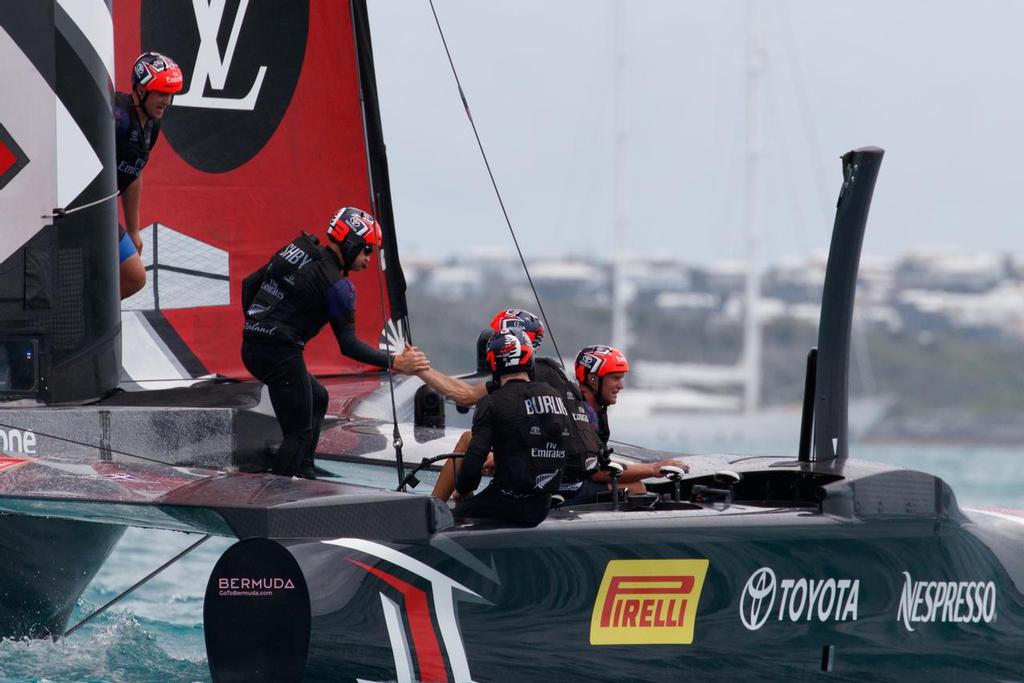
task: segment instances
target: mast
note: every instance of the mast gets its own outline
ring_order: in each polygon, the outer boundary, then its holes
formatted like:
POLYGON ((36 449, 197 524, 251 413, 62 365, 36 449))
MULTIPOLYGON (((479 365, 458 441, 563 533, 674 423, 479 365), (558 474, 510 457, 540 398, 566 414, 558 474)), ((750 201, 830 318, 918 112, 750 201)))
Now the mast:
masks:
POLYGON ((761 227, 759 223, 758 194, 758 170, 760 158, 760 120, 758 108, 763 67, 763 53, 760 43, 757 6, 755 0, 748 0, 746 89, 746 133, 745 220, 748 252, 745 285, 744 343, 741 364, 744 370, 744 408, 746 413, 752 413, 758 408, 760 401, 761 371, 761 331, 758 315, 760 292, 761 227))
POLYGON ((382 223, 385 240, 381 248, 383 269, 386 283, 389 320, 385 318, 382 339, 388 334, 389 325, 394 324, 403 338, 411 342, 411 336, 406 295, 407 285, 400 262, 386 151, 381 120, 368 11, 365 0, 352 0, 351 5, 354 45, 356 53, 356 65, 360 81, 360 97, 371 200, 374 214, 382 223))
MULTIPOLYGON (((614 220, 612 228, 612 245, 621 245, 625 242, 614 238, 626 234, 627 228, 624 183, 625 152, 627 139, 624 110, 625 53, 624 44, 624 14, 622 0, 615 0, 612 13, 613 51, 613 85, 612 92, 613 114, 613 180, 612 187, 614 220)), ((610 254, 612 299, 612 321, 611 344, 628 356, 628 306, 629 298, 625 276, 625 255, 621 248, 613 246, 614 251, 610 254)))

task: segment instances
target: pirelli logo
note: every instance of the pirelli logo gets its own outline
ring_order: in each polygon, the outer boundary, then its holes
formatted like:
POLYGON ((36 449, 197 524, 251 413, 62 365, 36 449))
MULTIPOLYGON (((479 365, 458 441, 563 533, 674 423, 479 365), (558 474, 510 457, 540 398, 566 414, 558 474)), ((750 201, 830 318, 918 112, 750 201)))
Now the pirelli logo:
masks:
POLYGON ((705 559, 693 560, 612 560, 607 565, 593 609, 589 642, 593 645, 643 644, 692 644, 698 604, 709 562, 705 559))

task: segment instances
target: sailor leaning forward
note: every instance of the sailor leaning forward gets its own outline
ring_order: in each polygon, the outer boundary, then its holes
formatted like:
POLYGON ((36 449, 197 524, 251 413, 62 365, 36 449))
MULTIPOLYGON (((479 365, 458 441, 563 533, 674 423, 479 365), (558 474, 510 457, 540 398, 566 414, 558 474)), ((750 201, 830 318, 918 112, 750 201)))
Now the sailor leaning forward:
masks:
POLYGON ((267 385, 273 407, 284 437, 271 468, 275 474, 316 478, 313 457, 328 403, 328 392, 307 370, 303 356, 304 345, 329 322, 338 342, 342 354, 361 362, 410 374, 430 367, 424 355, 411 346, 391 357, 359 340, 355 334, 355 286, 348 278, 348 273, 365 269, 375 248, 381 245, 381 231, 373 216, 359 209, 344 208, 336 212, 328 227, 329 244, 322 247, 316 237, 304 232, 279 250, 264 267, 247 277, 243 282, 242 301, 245 319, 243 334, 242 359, 247 369, 258 379, 267 385))
POLYGON ((121 200, 126 227, 120 227, 118 236, 120 296, 123 300, 145 287, 146 273, 141 258, 143 244, 140 234, 140 212, 142 188, 142 172, 159 137, 162 117, 170 106, 174 95, 183 88, 183 75, 179 66, 167 56, 156 52, 145 52, 133 62, 130 93, 115 92, 113 112, 114 118, 117 187, 121 200))

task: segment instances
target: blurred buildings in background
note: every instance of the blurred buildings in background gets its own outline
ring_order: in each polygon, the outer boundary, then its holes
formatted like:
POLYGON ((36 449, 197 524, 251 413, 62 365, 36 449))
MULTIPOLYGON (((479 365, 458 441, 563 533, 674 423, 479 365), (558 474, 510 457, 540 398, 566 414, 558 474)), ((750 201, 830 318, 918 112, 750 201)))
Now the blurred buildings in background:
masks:
MULTIPOLYGON (((854 398, 883 399, 888 407, 866 436, 889 439, 1009 443, 1024 443, 1024 318, 1024 257, 997 253, 957 253, 921 250, 890 261, 863 256, 856 305, 850 385, 854 398)), ((676 412, 684 424, 690 411, 742 410, 744 294, 744 263, 694 264, 669 256, 653 253, 623 258, 628 356, 633 369, 628 379, 629 407, 651 412, 676 412)), ((408 283, 414 342, 428 352, 436 366, 450 372, 469 372, 475 367, 474 346, 478 334, 498 309, 515 306, 538 311, 518 257, 506 250, 480 250, 449 257, 404 252, 401 259, 408 283)), ((764 270, 756 313, 763 332, 758 366, 761 388, 758 411, 799 404, 802 398, 806 353, 815 343, 826 258, 822 255, 778 264, 764 270)), ((581 345, 612 342, 612 263, 575 257, 537 258, 527 253, 530 270, 553 332, 540 352, 560 356, 570 365, 581 345)))
MULTIPOLYGON (((861 266, 856 306, 859 319, 892 332, 925 334, 950 331, 964 337, 1024 339, 1024 256, 992 253, 959 253, 920 251, 892 261, 864 256, 861 266)), ((744 263, 733 261, 697 266, 669 256, 633 255, 624 260, 630 313, 636 315, 654 311, 662 315, 700 316, 715 324, 738 321, 744 313, 744 263)), ((532 297, 520 263, 513 253, 497 249, 441 258, 414 253, 402 254, 403 267, 410 288, 438 299, 454 301, 500 294, 528 305, 532 297)), ((764 271, 757 314, 762 325, 781 320, 817 325, 825 264, 825 255, 782 263, 764 271)), ((612 297, 611 264, 602 261, 567 258, 530 260, 530 272, 543 301, 565 303, 586 307, 611 307, 612 297)))

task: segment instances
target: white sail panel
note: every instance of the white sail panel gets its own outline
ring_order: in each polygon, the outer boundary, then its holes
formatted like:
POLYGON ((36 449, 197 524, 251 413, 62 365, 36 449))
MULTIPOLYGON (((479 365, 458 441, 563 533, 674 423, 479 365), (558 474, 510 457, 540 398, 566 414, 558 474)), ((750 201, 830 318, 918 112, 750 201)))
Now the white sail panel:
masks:
POLYGON ((56 96, 42 75, 6 31, 0 28, 0 81, 5 84, 5 93, 17 93, 16 97, 0 97, 0 142, 3 146, 3 157, 9 161, 12 157, 16 160, 0 172, 0 224, 2 231, 0 242, 0 263, 8 258, 51 221, 48 217, 58 205, 56 161, 56 96))

